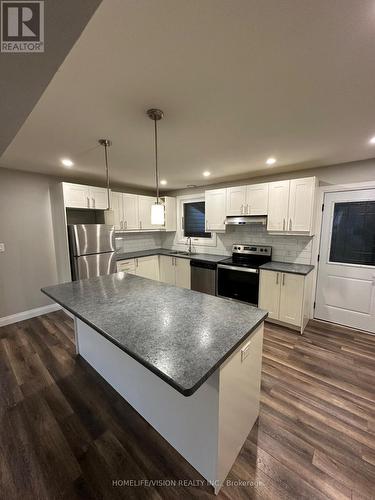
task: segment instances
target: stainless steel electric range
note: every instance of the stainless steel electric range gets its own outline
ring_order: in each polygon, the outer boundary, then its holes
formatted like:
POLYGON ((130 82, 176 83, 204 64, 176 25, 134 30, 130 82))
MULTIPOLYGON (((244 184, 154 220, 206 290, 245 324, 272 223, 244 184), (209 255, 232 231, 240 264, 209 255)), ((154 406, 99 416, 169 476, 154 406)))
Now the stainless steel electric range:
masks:
POLYGON ((266 246, 234 244, 232 247, 232 257, 222 261, 217 266, 217 295, 249 303, 258 306, 259 284, 259 267, 272 259, 272 246, 266 246))

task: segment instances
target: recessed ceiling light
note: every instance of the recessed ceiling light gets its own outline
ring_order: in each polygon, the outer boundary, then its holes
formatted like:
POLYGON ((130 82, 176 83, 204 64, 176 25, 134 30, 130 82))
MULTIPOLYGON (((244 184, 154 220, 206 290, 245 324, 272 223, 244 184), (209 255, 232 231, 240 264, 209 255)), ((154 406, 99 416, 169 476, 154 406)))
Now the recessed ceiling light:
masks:
POLYGON ((161 180, 160 183, 162 185, 166 185, 167 184, 167 180, 161 180))
POLYGON ((204 171, 203 174, 204 177, 207 177, 211 175, 212 174, 208 171, 204 171))
POLYGON ((375 144, 375 136, 373 137, 369 140, 370 145, 371 144, 375 144))
POLYGON ((272 157, 271 157, 267 159, 266 162, 267 165, 272 165, 277 162, 276 158, 272 157))
POLYGON ((75 163, 71 160, 67 158, 63 158, 61 161, 62 164, 67 167, 72 167, 74 164, 75 163))

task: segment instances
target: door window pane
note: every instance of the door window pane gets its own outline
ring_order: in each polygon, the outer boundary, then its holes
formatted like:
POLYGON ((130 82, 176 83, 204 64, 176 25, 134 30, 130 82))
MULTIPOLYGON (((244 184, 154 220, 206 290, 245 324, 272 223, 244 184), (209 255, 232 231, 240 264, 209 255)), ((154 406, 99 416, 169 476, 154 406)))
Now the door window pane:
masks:
POLYGON ((330 261, 335 262, 348 263, 375 266, 375 201, 362 201, 360 202, 345 202, 335 203, 334 210, 330 256, 330 261))
POLYGON ((190 237, 211 238, 211 232, 205 232, 205 201, 201 202, 194 202, 184 203, 184 237, 190 237))

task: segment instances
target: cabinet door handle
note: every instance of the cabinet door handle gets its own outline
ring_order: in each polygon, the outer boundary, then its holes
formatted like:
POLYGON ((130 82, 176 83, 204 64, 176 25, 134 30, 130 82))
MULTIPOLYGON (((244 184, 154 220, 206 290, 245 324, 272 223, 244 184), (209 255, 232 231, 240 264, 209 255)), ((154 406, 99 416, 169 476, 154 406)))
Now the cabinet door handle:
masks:
POLYGON ((285 273, 283 273, 282 276, 282 284, 284 287, 285 283, 285 273))
POLYGON ((292 219, 290 219, 289 224, 289 229, 291 232, 292 228, 292 219))
POLYGON ((136 267, 138 267, 138 257, 137 259, 136 257, 135 262, 136 267))
POLYGON ((127 221, 124 221, 124 229, 127 229, 127 221))
POLYGON ((285 231, 285 217, 283 220, 283 231, 285 231))
POLYGON ((139 222, 140 229, 142 229, 142 221, 139 222))
POLYGON ((206 221, 206 228, 208 231, 209 228, 209 224, 207 219, 206 221))
POLYGON ((181 220, 181 229, 184 230, 184 217, 182 217, 181 220))
POLYGON ((276 283, 278 286, 279 282, 279 273, 276 273, 276 283))
POLYGON ((88 196, 87 199, 87 208, 90 208, 90 200, 88 196))
POLYGON ((95 208, 95 199, 96 198, 92 197, 93 208, 95 208))
POLYGON ((244 210, 244 206, 242 203, 241 205, 241 215, 243 215, 244 210))
POLYGON ((250 206, 248 203, 246 206, 246 212, 249 216, 250 210, 250 206))
POLYGON ((120 220, 120 229, 123 229, 123 222, 124 221, 120 220))

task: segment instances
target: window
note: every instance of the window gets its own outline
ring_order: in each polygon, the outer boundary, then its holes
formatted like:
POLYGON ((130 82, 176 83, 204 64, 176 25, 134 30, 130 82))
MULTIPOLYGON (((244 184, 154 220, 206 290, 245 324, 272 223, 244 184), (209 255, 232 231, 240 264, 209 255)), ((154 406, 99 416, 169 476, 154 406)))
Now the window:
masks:
POLYGON ((182 245, 187 245, 187 238, 192 237, 192 244, 196 251, 196 247, 200 246, 207 247, 217 247, 217 237, 215 232, 205 233, 205 221, 206 217, 205 212, 205 194, 204 193, 194 193, 177 197, 177 219, 179 222, 177 226, 176 243, 182 245))
POLYGON ((330 253, 330 262, 336 262, 375 266, 375 201, 362 201, 360 202, 345 202, 335 203, 334 212, 330 253))
POLYGON ((184 213, 184 237, 207 238, 211 238, 211 233, 205 231, 205 201, 199 201, 197 202, 188 202, 184 203, 183 207, 184 213))

